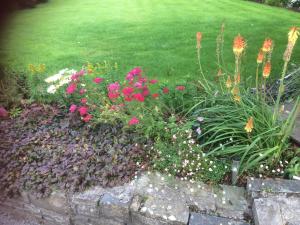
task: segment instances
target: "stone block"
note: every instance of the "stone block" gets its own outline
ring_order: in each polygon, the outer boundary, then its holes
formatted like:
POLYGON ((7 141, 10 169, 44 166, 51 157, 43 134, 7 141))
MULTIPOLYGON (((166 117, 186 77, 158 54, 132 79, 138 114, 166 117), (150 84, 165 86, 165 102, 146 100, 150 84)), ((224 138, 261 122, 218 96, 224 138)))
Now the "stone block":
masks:
POLYGON ((116 221, 112 219, 109 219, 104 217, 94 218, 82 216, 75 216, 72 220, 72 224, 75 225, 128 225, 121 222, 116 221))
POLYGON ((247 190, 250 196, 253 198, 265 197, 277 195, 291 195, 300 196, 300 181, 296 180, 288 180, 280 179, 276 180, 272 179, 261 179, 249 178, 247 184, 247 190))
POLYGON ((246 191, 245 189, 241 187, 224 185, 220 185, 220 186, 214 189, 214 190, 216 197, 216 214, 222 217, 244 220, 250 218, 252 213, 251 210, 250 205, 246 197, 246 191))
POLYGON ((291 196, 292 197, 275 196, 277 197, 262 198, 254 200, 253 207, 254 219, 257 225, 261 225, 290 224, 300 224, 300 198, 291 196))
POLYGON ((214 216, 207 215, 196 213, 192 213, 190 217, 190 219, 188 225, 249 225, 251 224, 244 221, 240 221, 226 218, 214 216))
POLYGON ((101 196, 105 193, 105 189, 97 186, 83 192, 74 194, 70 199, 70 204, 73 211, 75 215, 85 216, 89 217, 96 218, 100 216, 99 207, 99 203, 101 196))
POLYGON ((279 203, 275 201, 270 201, 270 199, 266 199, 262 198, 263 199, 254 199, 253 208, 253 212, 254 220, 256 225, 280 225, 284 224, 284 223, 281 212, 279 203))
POLYGON ((68 214, 69 210, 69 207, 67 202, 67 198, 65 193, 60 191, 53 191, 50 196, 46 198, 37 198, 33 195, 29 193, 29 197, 31 204, 38 208, 45 209, 51 211, 53 211, 59 214, 65 215, 68 214))

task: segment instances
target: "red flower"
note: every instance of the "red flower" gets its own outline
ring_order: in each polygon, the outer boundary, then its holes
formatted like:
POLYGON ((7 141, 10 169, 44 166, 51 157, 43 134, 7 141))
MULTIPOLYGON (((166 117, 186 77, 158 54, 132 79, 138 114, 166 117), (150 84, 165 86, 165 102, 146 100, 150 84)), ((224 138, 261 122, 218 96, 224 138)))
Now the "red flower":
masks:
POLYGON ((87 114, 86 116, 81 119, 85 122, 89 122, 92 118, 92 115, 91 114, 87 114))
POLYGON ((86 89, 80 89, 79 94, 82 95, 86 92, 86 89))
POLYGON ((85 106, 81 106, 78 110, 81 116, 83 116, 87 114, 88 112, 88 108, 85 106))
POLYGON ((97 84, 101 83, 104 79, 99 77, 97 77, 93 79, 93 82, 97 84))
POLYGON ((73 113, 76 111, 77 107, 75 104, 72 104, 69 109, 70 112, 73 113))
POLYGON ((110 92, 109 91, 108 96, 110 99, 114 99, 118 98, 120 94, 117 92, 110 92))
POLYGON ((159 94, 158 93, 154 93, 153 95, 152 93, 152 97, 155 99, 159 97, 159 94))
POLYGON ((135 125, 139 124, 139 119, 135 118, 137 117, 132 117, 128 123, 129 126, 135 125))
POLYGON ((125 87, 122 91, 125 96, 127 96, 131 95, 134 91, 135 90, 131 87, 125 87))
POLYGON ((136 93, 138 94, 134 94, 133 97, 134 99, 140 102, 144 102, 145 98, 144 97, 141 93, 136 93))
POLYGON ((75 92, 77 87, 77 84, 75 83, 71 83, 67 88, 66 90, 67 94, 71 94, 75 92))
POLYGON ((154 80, 150 80, 149 83, 154 84, 158 82, 158 80, 152 79, 154 80))
POLYGON ((185 90, 185 86, 177 86, 176 89, 177 90, 181 91, 185 90))
POLYGON ((163 88, 163 93, 166 94, 170 93, 169 92, 169 89, 166 87, 163 88))
POLYGON ((82 98, 81 101, 82 104, 86 104, 87 103, 87 99, 86 98, 82 98))
POLYGON ((129 96, 125 96, 124 100, 128 102, 131 102, 132 100, 133 99, 129 96))

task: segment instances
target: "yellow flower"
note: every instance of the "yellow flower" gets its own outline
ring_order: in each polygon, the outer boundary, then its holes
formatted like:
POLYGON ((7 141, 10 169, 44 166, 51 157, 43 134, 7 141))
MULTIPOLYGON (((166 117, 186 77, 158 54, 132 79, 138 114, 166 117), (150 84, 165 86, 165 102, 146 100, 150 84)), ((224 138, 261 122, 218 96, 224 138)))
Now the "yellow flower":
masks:
POLYGON ((248 120, 244 129, 245 129, 247 133, 251 133, 254 127, 253 122, 253 117, 250 117, 248 120))
POLYGON ((45 64, 40 64, 39 67, 39 72, 44 72, 46 68, 45 64))
POLYGON ((299 28, 295 26, 291 28, 289 33, 288 34, 288 41, 292 43, 294 46, 296 42, 300 33, 299 32, 299 28))
POLYGON ((231 90, 233 91, 231 91, 233 95, 238 95, 239 93, 239 88, 240 87, 236 86, 231 90))
POLYGON ((36 71, 35 66, 33 64, 29 64, 28 67, 30 72, 35 73, 36 71))
POLYGON ((235 95, 234 97, 234 101, 239 102, 241 101, 241 97, 239 95, 235 95))
POLYGON ((232 83, 230 76, 229 75, 226 82, 226 86, 229 90, 230 87, 231 89, 232 83))
POLYGON ((244 39, 239 33, 239 35, 235 37, 233 44, 233 51, 236 57, 239 57, 243 52, 246 46, 246 44, 244 39))

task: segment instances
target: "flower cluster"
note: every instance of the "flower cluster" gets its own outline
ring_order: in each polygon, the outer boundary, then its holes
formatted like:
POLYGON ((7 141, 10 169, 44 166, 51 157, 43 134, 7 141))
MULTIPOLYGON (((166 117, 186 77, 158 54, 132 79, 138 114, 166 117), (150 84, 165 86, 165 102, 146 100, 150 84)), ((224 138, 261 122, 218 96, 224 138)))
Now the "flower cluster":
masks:
POLYGON ((47 89, 47 92, 51 94, 57 93, 56 92, 57 90, 64 85, 70 83, 71 79, 71 78, 75 73, 76 75, 76 71, 72 69, 65 68, 65 69, 60 70, 58 73, 51 76, 45 79, 45 82, 51 84, 47 89))

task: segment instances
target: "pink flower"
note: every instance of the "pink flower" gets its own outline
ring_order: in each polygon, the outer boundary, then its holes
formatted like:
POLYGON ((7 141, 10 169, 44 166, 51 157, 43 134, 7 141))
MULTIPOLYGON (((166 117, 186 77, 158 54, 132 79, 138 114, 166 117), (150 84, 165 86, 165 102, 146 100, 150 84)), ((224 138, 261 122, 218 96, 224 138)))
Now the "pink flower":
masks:
POLYGON ((86 104, 87 103, 87 99, 86 98, 82 98, 81 101, 82 104, 86 104))
POLYGON ((137 67, 135 68, 130 71, 131 74, 136 75, 140 74, 142 71, 140 67, 137 67))
POLYGON ((71 94, 75 92, 77 87, 77 84, 75 83, 71 83, 67 88, 66 90, 67 94, 71 94))
POLYGON ((108 91, 111 92, 118 91, 120 88, 120 84, 117 82, 113 83, 112 83, 108 85, 108 91))
POLYGON ((150 93, 150 92, 147 86, 143 87, 142 95, 145 97, 147 97, 150 93))
POLYGON ((110 92, 109 91, 108 96, 110 99, 114 99, 118 98, 120 94, 117 92, 110 92))
POLYGON ((128 123, 129 126, 135 125, 139 124, 139 119, 135 118, 137 117, 132 117, 128 123))
POLYGON ((134 79, 134 75, 130 73, 128 73, 126 77, 126 80, 133 81, 134 79))
POLYGON ((140 82, 136 82, 134 85, 136 88, 141 89, 143 88, 143 84, 140 82))
POLYGON ((159 97, 159 94, 158 93, 154 93, 153 95, 152 93, 152 97, 155 99, 159 97))
POLYGON ((71 80, 73 81, 77 81, 79 79, 79 75, 76 73, 72 75, 71 76, 71 80))
POLYGON ((93 79, 93 82, 97 84, 101 83, 104 79, 99 77, 97 77, 93 79))
POLYGON ((80 70, 78 73, 79 76, 83 76, 85 73, 85 71, 84 70, 80 70))
POLYGON ((181 91, 185 90, 185 86, 177 86, 176 89, 177 90, 181 91))
POLYGON ((134 99, 140 102, 144 102, 145 98, 144 97, 141 93, 136 93, 138 94, 134 94, 133 97, 134 99))
POLYGON ((135 76, 140 75, 141 75, 142 70, 138 67, 137 67, 133 69, 127 74, 126 79, 126 80, 133 81, 135 76))
POLYGON ((82 95, 85 93, 86 93, 86 89, 80 89, 79 94, 82 95))
POLYGON ((122 91, 125 96, 127 96, 131 95, 134 91, 135 90, 131 87, 125 87, 122 91))
POLYGON ((85 106, 81 106, 78 110, 81 116, 83 116, 87 114, 88 112, 88 108, 85 106))
POLYGON ((89 122, 92 118, 92 115, 91 114, 87 114, 86 116, 81 119, 85 122, 89 122))
POLYGON ((69 109, 70 112, 73 113, 76 111, 77 107, 75 104, 72 104, 69 109))
POLYGON ((158 80, 152 79, 154 80, 150 80, 149 83, 154 84, 158 82, 158 80))
POLYGON ((163 93, 166 94, 170 93, 169 92, 169 89, 166 87, 163 88, 163 93))

